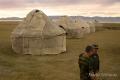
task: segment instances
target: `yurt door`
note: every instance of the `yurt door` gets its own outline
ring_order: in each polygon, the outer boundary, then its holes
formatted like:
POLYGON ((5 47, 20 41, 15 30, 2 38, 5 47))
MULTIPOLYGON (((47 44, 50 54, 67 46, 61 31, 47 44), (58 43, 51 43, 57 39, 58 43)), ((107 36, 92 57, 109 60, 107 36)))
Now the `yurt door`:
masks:
POLYGON ((24 38, 23 41, 23 53, 26 54, 30 54, 29 51, 29 38, 24 38))

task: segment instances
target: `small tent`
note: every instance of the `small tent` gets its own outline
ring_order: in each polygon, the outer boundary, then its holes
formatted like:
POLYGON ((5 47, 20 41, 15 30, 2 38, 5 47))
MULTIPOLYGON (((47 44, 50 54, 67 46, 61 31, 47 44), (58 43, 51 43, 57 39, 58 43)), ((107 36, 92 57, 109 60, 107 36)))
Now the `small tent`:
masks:
POLYGON ((77 26, 71 18, 67 16, 63 16, 57 21, 55 22, 65 30, 67 34, 67 38, 82 38, 83 36, 81 29, 81 27, 77 26))
POLYGON ((104 28, 102 24, 103 23, 98 22, 100 21, 94 20, 94 24, 95 24, 96 31, 100 31, 105 29, 104 28))
POLYGON ((38 55, 53 54, 58 54, 62 52, 65 52, 66 50, 66 38, 65 31, 61 28, 53 23, 42 11, 38 10, 34 10, 30 12, 27 16, 16 28, 12 33, 11 37, 12 45, 13 50, 17 53, 24 54, 38 55))
POLYGON ((90 27, 90 32, 93 33, 96 31, 94 22, 90 21, 88 23, 90 27))
POLYGON ((90 32, 90 27, 88 23, 82 19, 77 19, 76 18, 75 23, 77 23, 78 26, 81 27, 84 34, 89 34, 90 32))

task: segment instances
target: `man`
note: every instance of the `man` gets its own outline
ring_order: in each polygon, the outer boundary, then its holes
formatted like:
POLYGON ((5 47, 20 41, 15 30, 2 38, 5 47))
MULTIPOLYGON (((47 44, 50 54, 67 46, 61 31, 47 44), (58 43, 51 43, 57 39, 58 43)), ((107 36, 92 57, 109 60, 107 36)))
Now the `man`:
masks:
POLYGON ((94 50, 93 54, 94 53, 91 57, 93 68, 94 75, 95 74, 99 72, 99 68, 100 64, 99 66, 100 62, 99 59, 98 50, 98 48, 99 50, 98 45, 94 44, 91 46, 94 48, 93 52, 94 50))
POLYGON ((84 53, 80 54, 78 64, 79 64, 80 72, 80 80, 96 80, 93 78, 95 77, 88 74, 93 74, 93 70, 92 72, 93 69, 91 65, 91 62, 90 57, 93 55, 94 49, 92 46, 87 46, 84 53))

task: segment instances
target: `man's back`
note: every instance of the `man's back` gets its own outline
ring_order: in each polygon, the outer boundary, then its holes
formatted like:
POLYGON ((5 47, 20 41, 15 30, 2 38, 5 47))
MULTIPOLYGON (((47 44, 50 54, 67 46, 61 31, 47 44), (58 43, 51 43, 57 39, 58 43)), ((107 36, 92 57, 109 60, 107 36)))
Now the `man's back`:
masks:
POLYGON ((99 64, 100 66, 99 57, 97 53, 91 56, 92 60, 93 69, 94 73, 100 72, 99 71, 99 64))
POLYGON ((81 80, 91 80, 89 75, 90 69, 89 62, 90 64, 89 59, 90 58, 82 56, 85 54, 80 54, 79 59, 79 64, 80 72, 80 76, 81 80))

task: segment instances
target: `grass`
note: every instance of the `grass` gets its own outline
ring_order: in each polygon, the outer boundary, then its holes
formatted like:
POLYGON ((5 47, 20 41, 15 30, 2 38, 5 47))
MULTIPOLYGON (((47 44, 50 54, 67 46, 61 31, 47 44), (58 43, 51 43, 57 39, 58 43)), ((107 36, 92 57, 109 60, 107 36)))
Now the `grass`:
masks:
POLYGON ((0 80, 79 80, 79 68, 77 63, 78 61, 78 55, 84 50, 85 46, 92 43, 96 43, 99 44, 100 48, 99 52, 101 64, 101 68, 100 72, 105 73, 114 74, 112 73, 119 75, 116 77, 103 77, 102 76, 103 80, 120 80, 119 76, 120 72, 120 49, 120 40, 119 33, 120 35, 120 30, 109 30, 101 31, 87 35, 82 39, 67 39, 67 52, 63 54, 47 56, 39 56, 23 55, 14 53, 14 52, 11 48, 10 37, 12 30, 18 25, 16 24, 12 24, 12 26, 9 25, 9 23, 3 25, 3 24, 4 23, 0 24, 0 80))
POLYGON ((120 31, 120 23, 102 23, 103 27, 109 29, 118 30, 119 29, 120 31))

